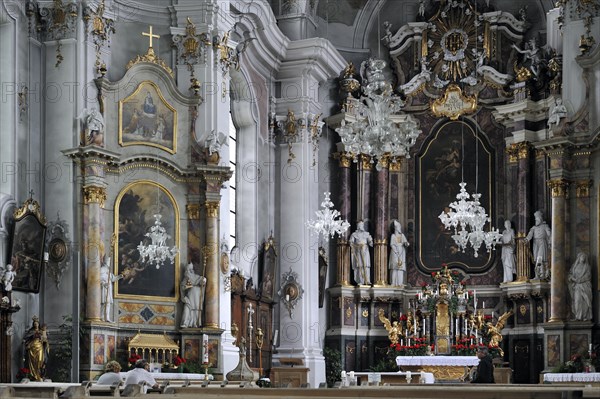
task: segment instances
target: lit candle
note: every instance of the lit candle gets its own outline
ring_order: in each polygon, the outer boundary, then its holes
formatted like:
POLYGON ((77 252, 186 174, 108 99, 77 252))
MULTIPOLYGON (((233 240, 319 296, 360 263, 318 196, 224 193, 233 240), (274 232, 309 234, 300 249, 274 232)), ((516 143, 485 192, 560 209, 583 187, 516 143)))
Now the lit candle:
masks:
POLYGON ((208 338, 206 334, 204 334, 202 335, 203 347, 203 363, 207 363, 206 364, 209 362, 208 345, 208 338))

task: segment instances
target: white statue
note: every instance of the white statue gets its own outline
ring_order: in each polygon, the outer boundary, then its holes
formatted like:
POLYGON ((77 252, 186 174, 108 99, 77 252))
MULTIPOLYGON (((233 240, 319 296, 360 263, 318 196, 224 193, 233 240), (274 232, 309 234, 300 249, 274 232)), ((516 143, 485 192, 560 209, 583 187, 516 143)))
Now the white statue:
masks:
POLYGON ((180 285, 180 292, 183 304, 183 311, 181 323, 181 327, 190 328, 197 328, 201 326, 201 315, 204 303, 204 295, 206 284, 206 278, 195 273, 193 264, 191 262, 187 265, 186 270, 180 285))
POLYGON ((113 283, 123 277, 123 275, 119 275, 115 276, 110 269, 110 257, 105 254, 100 270, 101 299, 101 317, 103 321, 112 322, 113 287, 113 283))
POLYGON ((361 285, 364 284, 370 284, 370 274, 371 266, 369 246, 373 246, 373 240, 369 232, 365 231, 363 221, 359 221, 357 224, 357 229, 350 237, 349 241, 351 252, 351 261, 354 274, 354 278, 357 284, 361 285))
POLYGON ((12 289, 12 283, 15 277, 15 273, 11 264, 7 264, 6 268, 2 277, 2 282, 4 286, 4 290, 8 292, 13 290, 12 289))
POLYGON ((211 155, 216 152, 217 153, 220 151, 221 147, 225 141, 226 137, 223 133, 216 133, 213 129, 208 136, 205 143, 205 146, 208 150, 210 156, 211 155))
POLYGON ((572 314, 575 320, 592 320, 592 303, 593 299, 592 288, 592 276, 591 267, 586 253, 582 251, 578 253, 577 258, 569 273, 568 281, 571 299, 572 314))
POLYGON ((529 61, 529 68, 533 75, 537 78, 539 77, 540 69, 542 60, 541 57, 540 48, 538 48, 537 43, 535 39, 530 39, 523 50, 519 49, 513 42, 512 46, 516 51, 523 55, 525 62, 529 61))
POLYGON ((390 273, 390 284, 393 286, 398 286, 404 284, 404 274, 406 270, 406 251, 405 247, 409 246, 409 243, 402 231, 402 227, 400 222, 396 220, 393 221, 394 228, 394 232, 391 237, 390 242, 390 252, 388 266, 390 273))
POLYGON ((515 233, 511 226, 510 220, 506 220, 504 224, 505 225, 505 229, 502 234, 502 243, 501 241, 502 249, 501 256, 504 272, 504 283, 513 281, 513 274, 516 274, 515 239, 515 233))
POLYGON ((561 98, 556 98, 555 103, 550 112, 548 120, 548 127, 551 128, 553 124, 559 125, 561 119, 567 117, 567 109, 563 103, 561 98))
POLYGON ((544 279, 550 276, 547 267, 551 244, 551 230, 550 228, 543 219, 541 211, 534 212, 535 224, 530 230, 525 239, 528 242, 533 240, 533 246, 532 253, 535 264, 535 279, 544 279))
POLYGON ((89 110, 85 107, 81 112, 77 118, 78 119, 83 121, 85 132, 86 130, 87 134, 84 145, 89 145, 93 144, 103 146, 104 129, 105 123, 102 115, 97 109, 93 108, 89 110))

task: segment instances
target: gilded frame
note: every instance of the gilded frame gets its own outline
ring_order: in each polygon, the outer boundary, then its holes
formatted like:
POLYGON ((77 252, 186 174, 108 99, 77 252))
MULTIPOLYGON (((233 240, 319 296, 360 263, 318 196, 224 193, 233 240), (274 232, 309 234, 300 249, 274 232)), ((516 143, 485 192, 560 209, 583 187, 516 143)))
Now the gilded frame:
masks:
POLYGON ((166 101, 159 87, 153 81, 142 81, 131 95, 119 101, 118 124, 118 143, 123 147, 134 145, 142 145, 156 147, 172 154, 177 152, 177 110, 166 101))
MULTIPOLYGON (((148 180, 138 180, 128 185, 122 189, 115 200, 114 223, 115 236, 114 251, 114 275, 122 274, 125 269, 124 263, 128 263, 128 268, 138 269, 141 265, 135 263, 138 256, 137 245, 143 236, 154 223, 153 215, 159 207, 162 217, 161 221, 176 248, 180 248, 180 212, 176 201, 170 191, 158 183, 148 180), (121 218, 121 211, 129 216, 121 218), (140 223, 145 225, 143 229, 139 229, 140 223), (131 203, 136 200, 136 204, 131 203)), ((115 283, 115 298, 173 302, 179 302, 180 254, 178 252, 172 264, 166 263, 159 270, 149 264, 133 274, 133 279, 125 277, 115 283), (141 278, 136 282, 138 271, 141 278), (171 295, 163 295, 168 290, 171 295), (173 284, 166 286, 170 280, 173 284), (161 280, 161 284, 155 283, 161 280)))
POLYGON ((39 293, 43 266, 46 226, 46 218, 42 213, 39 203, 31 198, 25 201, 22 207, 15 210, 14 215, 15 221, 12 239, 10 263, 15 274, 12 283, 12 290, 39 293))

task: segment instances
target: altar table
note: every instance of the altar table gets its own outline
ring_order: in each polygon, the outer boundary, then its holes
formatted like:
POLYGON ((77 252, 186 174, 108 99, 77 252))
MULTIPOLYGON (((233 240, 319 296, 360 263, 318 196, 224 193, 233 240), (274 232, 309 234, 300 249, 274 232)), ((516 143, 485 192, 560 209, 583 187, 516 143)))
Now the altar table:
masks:
POLYGON ((469 368, 478 365, 479 359, 475 356, 397 356, 396 361, 397 365, 404 371, 419 371, 433 373, 436 380, 448 381, 451 380, 455 381, 460 380, 464 380, 464 378, 469 372, 469 368))

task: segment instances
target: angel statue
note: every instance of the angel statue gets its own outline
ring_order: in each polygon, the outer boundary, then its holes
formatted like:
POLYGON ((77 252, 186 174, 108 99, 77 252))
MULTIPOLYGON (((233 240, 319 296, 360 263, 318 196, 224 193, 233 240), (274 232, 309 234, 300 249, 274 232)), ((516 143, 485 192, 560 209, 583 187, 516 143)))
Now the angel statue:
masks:
POLYGON ((504 356, 504 352, 499 346, 499 345, 503 338, 501 332, 505 325, 508 318, 514 313, 511 309, 510 311, 506 312, 501 316, 498 319, 495 326, 491 322, 487 322, 486 325, 487 329, 487 333, 490 337, 489 344, 490 347, 498 347, 500 356, 504 356))
POLYGON ((407 315, 407 329, 409 334, 415 334, 416 336, 416 332, 420 329, 419 323, 417 319, 410 310, 407 315))
POLYGON ((378 315, 380 321, 381 321, 388 332, 388 336, 390 341, 392 345, 396 345, 399 341, 399 337, 401 334, 401 326, 396 320, 392 324, 389 319, 384 316, 384 310, 379 308, 378 315))
POLYGON ((469 325, 470 323, 472 329, 481 330, 484 325, 484 317, 483 313, 480 309, 475 315, 471 314, 469 316, 469 325))

